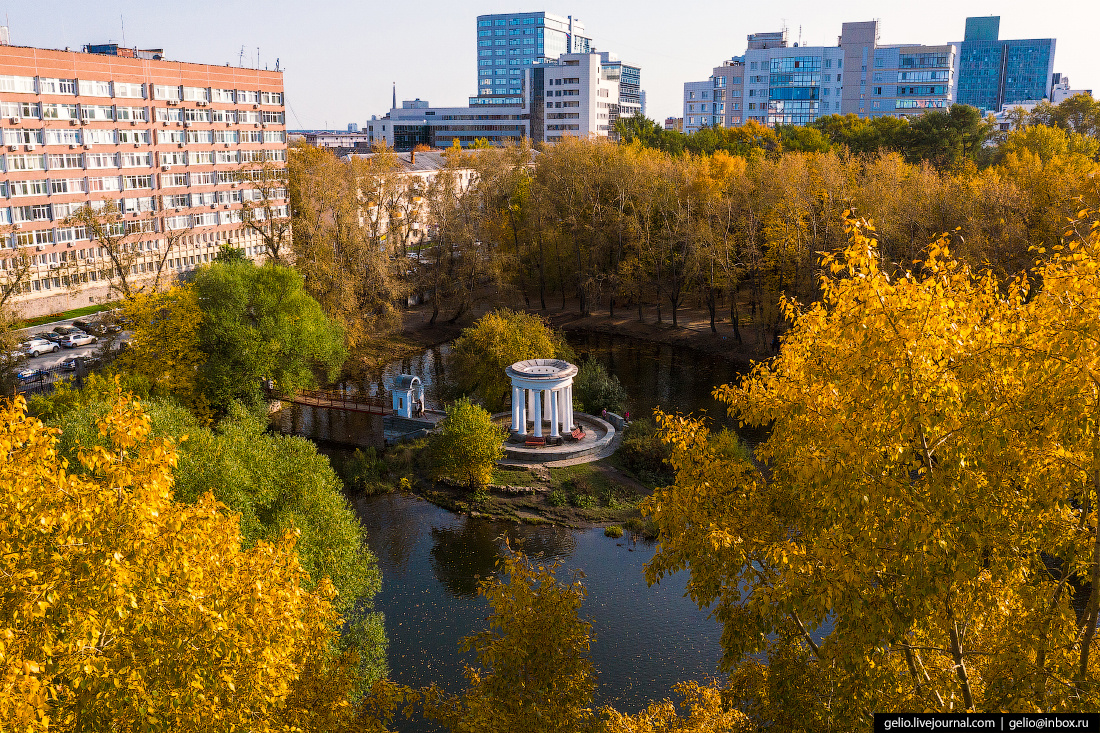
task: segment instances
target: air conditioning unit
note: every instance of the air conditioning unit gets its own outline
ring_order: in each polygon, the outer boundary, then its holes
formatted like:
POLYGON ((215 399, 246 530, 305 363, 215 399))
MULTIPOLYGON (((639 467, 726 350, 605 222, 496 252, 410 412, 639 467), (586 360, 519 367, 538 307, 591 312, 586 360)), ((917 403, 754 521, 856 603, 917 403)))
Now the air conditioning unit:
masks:
POLYGON ((137 124, 137 120, 131 120, 130 123, 131 126, 136 126, 137 124))
POLYGON ((22 121, 20 117, 11 117, 10 120, 11 124, 18 124, 22 121))
POLYGON ((176 126, 182 126, 183 124, 184 123, 180 120, 178 120, 175 122, 176 126))
POLYGON ((9 145, 8 148, 11 151, 16 151, 20 148, 19 147, 18 145, 9 145))
POLYGON ((253 109, 259 109, 260 105, 257 103, 255 103, 252 105, 253 109))
POLYGON ((176 144, 178 148, 182 148, 184 147, 184 143, 182 142, 176 144))
POLYGON ((78 149, 80 145, 76 144, 69 144, 69 149, 78 149))
POLYGON ((161 167, 162 171, 169 171, 171 167, 170 165, 162 165, 161 167))
POLYGON ((228 148, 232 145, 228 142, 227 142, 223 144, 225 148, 228 148))
POLYGON ((133 145, 135 148, 139 148, 141 145, 141 143, 137 142, 133 143, 133 145))
POLYGON ((197 102, 198 106, 204 107, 207 106, 207 102, 201 100, 197 102))
POLYGON ((211 209, 215 209, 217 208, 217 204, 215 203, 210 204, 210 206, 211 209))
POLYGON ((260 123, 256 122, 258 123, 254 123, 254 127, 259 128, 261 126, 260 123))
POLYGON ((92 145, 90 144, 87 144, 83 145, 83 148, 87 150, 91 150, 92 149, 92 145))
POLYGON ((226 205, 225 203, 223 208, 228 210, 229 208, 230 210, 230 204, 227 203, 226 205))
POLYGON ((183 207, 179 206, 176 206, 175 209, 176 212, 182 211, 183 207))
POLYGON ((183 122, 183 127, 188 128, 192 127, 192 123, 188 121, 184 121, 186 122, 183 122))
POLYGON ((162 124, 164 125, 162 126, 169 126, 170 122, 168 120, 164 120, 162 124))
POLYGON ((29 152, 29 151, 33 151, 37 148, 35 144, 26 144, 25 146, 25 150, 29 152))
POLYGON ((76 126, 78 123, 79 122, 75 119, 71 119, 70 118, 69 123, 72 126, 76 126))

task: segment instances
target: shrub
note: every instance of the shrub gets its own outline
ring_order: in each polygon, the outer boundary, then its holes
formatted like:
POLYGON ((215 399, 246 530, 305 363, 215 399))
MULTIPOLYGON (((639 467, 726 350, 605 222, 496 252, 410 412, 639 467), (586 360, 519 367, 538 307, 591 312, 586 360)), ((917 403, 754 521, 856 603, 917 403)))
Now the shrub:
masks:
POLYGON ((576 399, 580 401, 582 410, 589 414, 600 415, 603 410, 620 414, 626 409, 627 395, 618 378, 609 374, 601 362, 590 359, 582 364, 577 375, 574 379, 574 394, 576 399))
POLYGON ((622 537, 624 533, 623 528, 617 525, 612 525, 605 528, 604 532, 605 536, 617 539, 622 537))
POLYGON ((594 509, 599 507, 599 501, 596 497, 586 493, 576 493, 571 498, 571 503, 575 508, 586 509, 594 509))
POLYGON ((486 487, 491 480, 493 467, 504 455, 502 444, 505 438, 505 431, 493 423, 488 412, 464 398, 448 406, 447 415, 440 432, 433 441, 431 452, 436 476, 457 482, 472 490, 486 487))
POLYGON ((632 472, 642 482, 651 485, 661 485, 670 483, 675 477, 666 462, 671 453, 669 446, 662 442, 652 422, 647 419, 633 421, 625 430, 622 444, 616 454, 617 459, 621 466, 632 472))
POLYGON ((568 496, 563 490, 552 490, 547 496, 547 502, 553 507, 564 507, 568 502, 568 496))
POLYGON ((386 462, 380 458, 373 447, 368 447, 365 451, 358 449, 347 459, 340 468, 340 474, 346 486, 353 489, 370 494, 383 492, 389 489, 386 482, 388 472, 386 462))

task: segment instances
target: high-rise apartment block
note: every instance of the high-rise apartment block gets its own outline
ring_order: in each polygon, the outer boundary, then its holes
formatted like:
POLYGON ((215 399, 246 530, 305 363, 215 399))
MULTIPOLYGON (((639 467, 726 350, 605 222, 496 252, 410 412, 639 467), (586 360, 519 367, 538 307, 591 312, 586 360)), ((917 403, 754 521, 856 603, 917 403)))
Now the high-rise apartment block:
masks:
POLYGON ((162 54, 115 47, 94 47, 97 53, 0 46, 0 121, 4 146, 0 176, 0 221, 5 235, 0 256, 1 278, 23 254, 33 265, 14 304, 27 316, 67 310, 106 298, 113 265, 101 242, 69 217, 84 206, 101 209, 109 202, 117 206, 123 218, 112 226, 129 254, 127 275, 139 281, 157 272, 182 273, 212 259, 222 244, 232 244, 254 259, 263 257, 263 238, 244 221, 259 216, 287 217, 285 185, 278 183, 287 158, 282 72, 163 60, 162 54))
POLYGON ((519 104, 521 100, 524 68, 556 60, 563 54, 588 53, 591 49, 591 39, 585 35, 583 23, 571 16, 563 17, 543 12, 526 12, 482 15, 477 17, 477 47, 478 95, 470 98, 470 104, 519 104))
POLYGON ((750 120, 766 125, 807 124, 823 115, 852 113, 862 116, 904 116, 950 106, 952 98, 953 66, 956 55, 954 46, 888 45, 879 44, 878 21, 843 24, 837 46, 810 46, 790 45, 785 31, 749 34, 745 53, 715 67, 707 81, 685 83, 683 108, 684 132, 692 132, 706 126, 738 126, 750 120))
POLYGON ((971 105, 985 112, 999 112, 1004 105, 1051 98, 1056 39, 999 40, 999 16, 967 17, 963 41, 959 45, 959 55, 956 98, 959 103, 971 105))

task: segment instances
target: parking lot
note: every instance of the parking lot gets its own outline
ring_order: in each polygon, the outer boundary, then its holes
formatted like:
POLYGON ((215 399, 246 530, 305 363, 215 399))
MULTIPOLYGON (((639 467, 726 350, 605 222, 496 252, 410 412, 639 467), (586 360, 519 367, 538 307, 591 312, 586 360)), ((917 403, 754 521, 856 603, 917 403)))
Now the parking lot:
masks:
MULTIPOLYGON (((98 336, 95 343, 69 348, 57 344, 59 350, 24 359, 19 365, 19 370, 35 370, 50 371, 57 370, 62 361, 76 357, 96 357, 109 344, 112 349, 117 349, 130 338, 128 331, 114 334, 98 336)), ((21 332, 20 339, 27 340, 34 338, 35 334, 48 332, 59 326, 72 324, 73 319, 27 328, 21 332)), ((36 380, 20 386, 19 391, 31 389, 38 390, 44 384, 52 383, 73 373, 71 372, 50 373, 44 380, 36 380)))

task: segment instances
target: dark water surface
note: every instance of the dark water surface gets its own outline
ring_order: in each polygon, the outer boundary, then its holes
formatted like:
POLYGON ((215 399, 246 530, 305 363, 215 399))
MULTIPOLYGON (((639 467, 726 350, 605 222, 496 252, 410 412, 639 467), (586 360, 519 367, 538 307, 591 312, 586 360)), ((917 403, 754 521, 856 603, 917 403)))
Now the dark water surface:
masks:
MULTIPOLYGON (((682 573, 649 588, 644 580, 643 565, 652 558, 654 546, 604 537, 602 529, 580 530, 520 525, 454 515, 411 495, 393 494, 354 500, 383 573, 383 588, 375 603, 385 613, 391 675, 401 683, 420 686, 433 681, 454 692, 463 688, 462 666, 475 660, 457 651, 460 638, 487 628, 488 605, 476 596, 477 581, 493 574, 496 561, 505 550, 504 538, 536 559, 563 561, 562 572, 582 570, 587 594, 581 615, 593 623, 594 642, 591 655, 598 677, 597 704, 610 704, 625 712, 635 712, 650 702, 670 695, 672 685, 685 679, 702 680, 717 673, 721 627, 684 595, 687 576, 682 573)), ((621 380, 630 396, 633 416, 651 415, 653 409, 707 415, 715 426, 733 426, 724 408, 710 396, 715 385, 737 381, 739 368, 730 362, 686 349, 608 335, 571 333, 568 337, 580 360, 596 358, 621 380)), ((355 387, 370 392, 389 387, 398 374, 407 373, 422 377, 429 407, 440 407, 448 375, 448 344, 387 366, 382 373, 362 381, 355 387)), ((401 725, 405 731, 433 730, 425 724, 417 720, 401 725)))
MULTIPOLYGON (((384 583, 375 605, 385 613, 391 675, 400 683, 421 686, 433 681, 452 691, 461 690, 463 663, 474 663, 473 656, 458 653, 460 638, 487 628, 488 604, 476 596, 477 580, 491 576, 504 548, 504 538, 533 558, 563 561, 562 571, 583 570, 587 595, 581 614, 593 623, 594 642, 591 655, 599 681, 597 701, 633 713, 653 700, 669 696, 671 686, 680 680, 701 680, 716 674, 721 630, 718 624, 683 595, 687 576, 682 573, 649 588, 643 576, 643 565, 653 556, 654 546, 604 537, 602 529, 574 530, 491 521, 452 514, 414 496, 397 493, 360 499, 355 504, 381 568, 384 583)), ((405 730, 423 729, 409 723, 405 730)))

